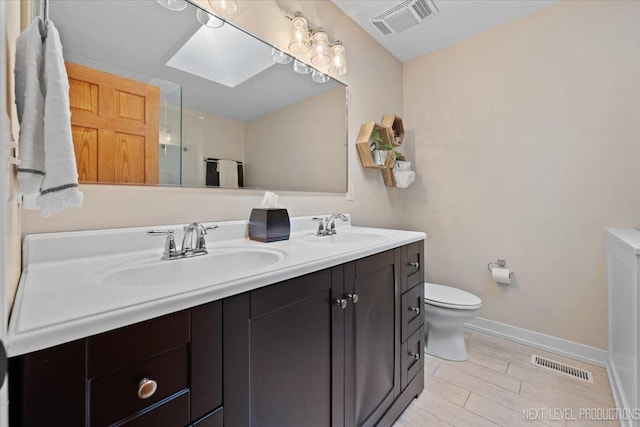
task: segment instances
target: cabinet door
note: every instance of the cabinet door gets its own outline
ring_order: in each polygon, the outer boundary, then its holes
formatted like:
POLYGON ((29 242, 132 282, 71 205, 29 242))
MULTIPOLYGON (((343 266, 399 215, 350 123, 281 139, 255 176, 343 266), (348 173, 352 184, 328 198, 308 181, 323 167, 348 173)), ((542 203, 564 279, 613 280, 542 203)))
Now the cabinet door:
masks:
POLYGON ((11 427, 68 426, 82 426, 88 424, 85 419, 86 396, 85 391, 86 384, 85 379, 86 361, 85 340, 80 340, 16 357, 9 360, 10 372, 10 423, 11 427))
POLYGON ((223 303, 224 423, 236 427, 300 427, 342 427, 344 392, 343 368, 344 310, 333 302, 343 295, 343 267, 335 267, 226 299, 223 303))
POLYGON ((345 391, 346 403, 345 425, 350 426, 374 426, 391 405, 400 392, 400 249, 371 256, 345 265, 345 294, 357 294, 358 298, 357 303, 350 302, 346 311, 345 343, 346 349, 345 365, 346 383, 345 391))
MULTIPOLYGON (((214 301, 191 309, 191 341, 190 364, 191 368, 190 383, 191 394, 190 409, 191 421, 198 419, 222 405, 222 301, 214 301)), ((222 416, 221 412, 218 417, 222 416)))

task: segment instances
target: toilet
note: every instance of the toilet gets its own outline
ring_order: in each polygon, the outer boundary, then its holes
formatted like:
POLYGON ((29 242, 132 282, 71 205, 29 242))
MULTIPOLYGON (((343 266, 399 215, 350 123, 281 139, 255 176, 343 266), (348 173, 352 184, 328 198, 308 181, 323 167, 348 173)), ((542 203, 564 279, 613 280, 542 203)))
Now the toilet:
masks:
POLYGON ((463 361, 467 359, 467 354, 463 329, 465 323, 475 318, 481 306, 481 299, 475 295, 465 291, 448 286, 430 283, 425 283, 425 308, 426 344, 425 353, 444 359, 454 361, 463 361))

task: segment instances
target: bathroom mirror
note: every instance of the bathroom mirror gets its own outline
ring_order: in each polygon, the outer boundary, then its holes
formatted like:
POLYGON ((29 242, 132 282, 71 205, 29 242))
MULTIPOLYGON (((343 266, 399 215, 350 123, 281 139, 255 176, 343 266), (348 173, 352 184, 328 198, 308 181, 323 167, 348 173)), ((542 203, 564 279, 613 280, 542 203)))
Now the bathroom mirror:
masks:
POLYGON ((282 65, 274 60, 272 46, 189 3, 181 11, 172 11, 151 0, 82 0, 51 0, 49 16, 59 30, 69 76, 73 134, 81 182, 227 187, 323 192, 347 192, 347 86, 299 62, 297 69, 308 67, 309 75, 294 72, 294 61, 282 65))

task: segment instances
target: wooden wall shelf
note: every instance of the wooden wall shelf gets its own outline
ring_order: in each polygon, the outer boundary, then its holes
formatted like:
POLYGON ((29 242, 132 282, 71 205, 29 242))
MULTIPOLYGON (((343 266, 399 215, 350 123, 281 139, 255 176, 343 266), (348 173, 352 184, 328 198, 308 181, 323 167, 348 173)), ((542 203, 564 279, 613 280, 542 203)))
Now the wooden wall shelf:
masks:
POLYGON ((370 148, 371 141, 374 130, 379 131, 381 137, 385 143, 393 144, 394 137, 391 128, 385 127, 373 122, 369 122, 362 125, 357 139, 356 146, 357 150, 362 166, 366 168, 383 169, 392 168, 395 161, 393 155, 389 155, 384 166, 382 166, 374 162, 372 152, 370 148))
POLYGON ((391 144, 394 146, 401 146, 404 138, 405 133, 402 118, 396 115, 385 115, 382 119, 382 126, 392 129, 392 133, 391 144))
MULTIPOLYGON (((377 169, 381 171, 385 185, 389 187, 396 187, 396 182, 393 173, 393 168, 396 160, 394 156, 394 151, 390 151, 384 166, 374 163, 373 154, 370 147, 373 133, 376 129, 384 142, 394 147, 401 146, 404 138, 405 132, 402 118, 394 114, 383 116, 381 125, 374 122, 369 122, 362 125, 356 143, 356 147, 362 166, 366 168, 377 169)), ((400 157, 404 161, 404 154, 400 157)))
POLYGON ((394 187, 396 186, 396 182, 393 174, 393 170, 392 168, 390 169, 382 169, 382 174, 385 185, 389 187, 394 187))

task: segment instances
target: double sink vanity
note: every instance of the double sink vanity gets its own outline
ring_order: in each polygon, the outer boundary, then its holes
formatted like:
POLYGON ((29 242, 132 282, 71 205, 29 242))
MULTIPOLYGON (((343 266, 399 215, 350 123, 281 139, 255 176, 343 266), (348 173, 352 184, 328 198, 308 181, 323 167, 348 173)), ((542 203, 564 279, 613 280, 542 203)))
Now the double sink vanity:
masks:
POLYGON ((256 427, 261 426, 389 426, 424 387, 423 365, 424 233, 350 226, 350 221, 335 221, 335 234, 319 236, 312 216, 292 218, 290 240, 265 244, 247 239, 247 221, 228 221, 202 225, 155 227, 149 235, 147 227, 34 235, 24 238, 23 272, 9 328, 7 347, 10 358, 10 425, 23 426, 59 425, 196 426, 256 427), (173 239, 190 232, 177 248, 173 239), (156 235, 169 236, 164 244, 156 235))

